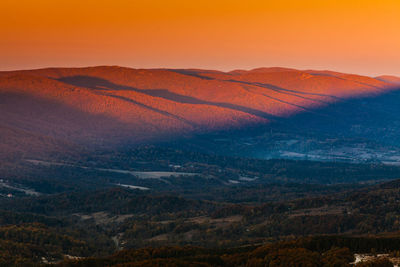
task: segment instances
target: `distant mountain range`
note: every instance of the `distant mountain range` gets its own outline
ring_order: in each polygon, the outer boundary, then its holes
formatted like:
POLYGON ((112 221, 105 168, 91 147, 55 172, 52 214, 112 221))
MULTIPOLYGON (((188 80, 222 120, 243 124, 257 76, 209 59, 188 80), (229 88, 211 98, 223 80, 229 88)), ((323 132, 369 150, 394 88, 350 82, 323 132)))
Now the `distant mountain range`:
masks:
MULTIPOLYGON (((57 68, 4 72, 0 72, 0 142, 1 156, 26 156, 31 154, 40 155, 93 148, 109 148, 148 143, 176 141, 181 139, 190 140, 193 136, 206 135, 228 131, 244 131, 257 128, 266 129, 271 126, 303 115, 314 116, 324 109, 340 105, 354 99, 370 99, 379 98, 395 92, 400 83, 400 78, 392 76, 369 77, 328 71, 300 70, 281 68, 264 68, 226 72, 210 70, 186 69, 134 69, 112 66, 102 66, 85 68, 57 68)), ((346 110, 345 116, 352 117, 351 110, 346 110)))
POLYGON ((382 75, 384 76, 379 76, 375 78, 378 80, 379 80, 390 83, 398 85, 400 85, 400 77, 387 75, 382 75))

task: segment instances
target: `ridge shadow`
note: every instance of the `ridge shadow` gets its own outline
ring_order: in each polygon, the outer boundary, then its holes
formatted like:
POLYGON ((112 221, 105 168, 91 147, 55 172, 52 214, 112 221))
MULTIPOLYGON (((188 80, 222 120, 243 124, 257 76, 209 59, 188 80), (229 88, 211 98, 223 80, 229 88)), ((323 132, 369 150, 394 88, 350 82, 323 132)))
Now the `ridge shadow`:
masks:
POLYGON ((273 121, 278 119, 279 117, 266 112, 251 108, 243 106, 230 103, 222 102, 216 102, 208 101, 200 99, 190 96, 183 95, 172 92, 166 89, 140 89, 128 86, 124 86, 113 83, 105 79, 89 76, 70 76, 56 79, 61 82, 76 86, 88 88, 98 90, 114 90, 133 91, 145 94, 153 97, 157 97, 176 102, 184 104, 206 105, 210 105, 229 109, 242 112, 259 117, 273 121))

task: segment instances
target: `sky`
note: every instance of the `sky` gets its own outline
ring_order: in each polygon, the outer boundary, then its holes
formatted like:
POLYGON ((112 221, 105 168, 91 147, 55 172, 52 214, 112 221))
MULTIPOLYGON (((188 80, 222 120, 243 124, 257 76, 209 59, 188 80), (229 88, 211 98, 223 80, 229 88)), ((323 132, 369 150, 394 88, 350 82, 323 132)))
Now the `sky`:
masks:
POLYGON ((117 65, 138 68, 199 68, 227 70, 277 66, 305 69, 327 69, 373 76, 383 74, 400 75, 400 0, 247 0, 50 0, 0 0, 0 70, 26 69, 48 67, 73 67, 103 65, 117 65))

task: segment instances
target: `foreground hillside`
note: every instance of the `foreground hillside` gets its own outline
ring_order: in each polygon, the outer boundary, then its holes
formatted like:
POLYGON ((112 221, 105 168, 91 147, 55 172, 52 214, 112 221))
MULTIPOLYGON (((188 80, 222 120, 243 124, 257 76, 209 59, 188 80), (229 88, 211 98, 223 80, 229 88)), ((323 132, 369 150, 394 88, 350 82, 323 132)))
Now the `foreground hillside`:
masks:
POLYGON ((330 262, 339 262, 344 266, 352 261, 354 253, 390 253, 397 256, 399 249, 399 183, 400 167, 377 164, 355 164, 328 162, 277 160, 261 160, 229 157, 146 146, 122 153, 117 151, 83 154, 78 158, 72 157, 65 161, 28 159, 23 162, 1 164, 0 197, 0 265, 9 266, 57 264, 64 266, 106 266, 124 264, 131 266, 186 266, 190 262, 198 266, 264 266, 266 262, 275 261, 282 262, 281 266, 294 261, 306 261, 318 266, 330 262), (298 240, 281 244, 281 240, 298 240))
POLYGON ((362 76, 323 71, 301 71, 292 69, 272 68, 226 72, 199 70, 135 69, 116 67, 94 67, 70 69, 59 68, 23 71, 0 72, 0 122, 1 131, 3 152, 16 153, 20 156, 20 144, 33 143, 23 154, 60 152, 62 146, 64 151, 69 150, 68 146, 87 147, 106 147, 118 145, 174 140, 180 137, 190 137, 194 134, 212 133, 216 131, 242 129, 266 125, 294 115, 312 111, 349 98, 382 95, 392 90, 395 84, 389 81, 362 76))
MULTIPOLYGON (((203 196, 195 189, 158 191, 137 190, 130 188, 114 188, 18 198, 0 198, 0 266, 33 266, 57 263, 61 266, 111 266, 120 264, 130 266, 220 266, 292 266, 301 262, 308 266, 347 266, 355 260, 355 254, 387 254, 385 258, 398 258, 400 249, 399 222, 399 180, 373 185, 321 185, 298 183, 251 184, 231 186, 214 190, 201 190, 203 196)), ((296 169, 309 164, 314 166, 307 171, 322 175, 328 169, 347 180, 358 172, 363 172, 363 166, 343 165, 331 165, 301 162, 286 165, 288 172, 301 175, 296 169)), ((276 175, 283 179, 290 175, 275 167, 276 175)), ((371 166, 372 171, 379 166, 371 166)), ((384 258, 377 260, 384 263, 384 258)), ((376 266, 393 266, 389 265, 371 265, 376 266)))

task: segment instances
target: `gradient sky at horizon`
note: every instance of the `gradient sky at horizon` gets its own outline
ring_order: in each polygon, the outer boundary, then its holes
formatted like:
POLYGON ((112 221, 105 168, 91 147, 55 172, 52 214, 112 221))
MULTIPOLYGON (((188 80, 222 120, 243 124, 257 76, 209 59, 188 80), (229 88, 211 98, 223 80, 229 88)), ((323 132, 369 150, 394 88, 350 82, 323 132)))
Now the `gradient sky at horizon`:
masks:
POLYGON ((258 0, 200 0, 194 1, 168 0, 0 0, 0 70, 6 70, 64 66, 71 67, 101 65, 116 65, 139 68, 201 68, 226 70, 276 66, 282 66, 303 69, 327 69, 369 75, 391 74, 400 76, 400 0, 394 0, 258 0))

